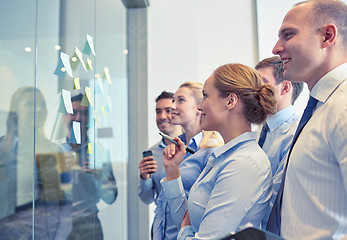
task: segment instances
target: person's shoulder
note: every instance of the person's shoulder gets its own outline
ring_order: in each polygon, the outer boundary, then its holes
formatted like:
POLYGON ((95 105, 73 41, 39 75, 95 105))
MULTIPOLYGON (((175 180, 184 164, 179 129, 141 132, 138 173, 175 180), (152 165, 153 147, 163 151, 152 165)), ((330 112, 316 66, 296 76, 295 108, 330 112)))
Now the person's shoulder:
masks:
POLYGON ((151 146, 148 150, 155 150, 161 148, 162 149, 163 148, 161 139, 160 141, 151 146))
POLYGON ((250 173, 253 172, 267 172, 271 167, 270 162, 266 154, 259 146, 256 142, 252 142, 252 143, 240 148, 228 157, 225 160, 225 164, 232 163, 233 167, 238 167, 241 169, 247 169, 250 173))

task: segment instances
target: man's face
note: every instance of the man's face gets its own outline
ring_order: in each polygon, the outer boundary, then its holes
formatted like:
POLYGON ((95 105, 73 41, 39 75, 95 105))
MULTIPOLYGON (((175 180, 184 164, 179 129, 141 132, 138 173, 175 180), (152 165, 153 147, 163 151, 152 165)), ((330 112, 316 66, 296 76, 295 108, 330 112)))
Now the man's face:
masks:
POLYGON ((166 134, 169 134, 175 130, 176 126, 171 123, 171 111, 172 99, 161 99, 157 101, 156 106, 156 121, 158 129, 162 132, 166 134))
POLYGON ((272 51, 275 54, 279 55, 284 64, 284 78, 294 82, 299 81, 304 81, 312 88, 319 79, 320 77, 320 69, 325 56, 323 54, 321 43, 322 34, 318 34, 317 30, 313 28, 310 23, 310 19, 312 3, 307 3, 295 7, 288 12, 283 21, 279 33, 279 39, 272 51))
POLYGON ((78 122, 80 122, 81 126, 81 131, 86 131, 84 130, 88 129, 89 113, 89 107, 81 106, 81 102, 79 101, 74 101, 73 103, 72 101, 72 106, 74 114, 66 114, 65 118, 65 122, 70 130, 71 130, 73 121, 78 122))

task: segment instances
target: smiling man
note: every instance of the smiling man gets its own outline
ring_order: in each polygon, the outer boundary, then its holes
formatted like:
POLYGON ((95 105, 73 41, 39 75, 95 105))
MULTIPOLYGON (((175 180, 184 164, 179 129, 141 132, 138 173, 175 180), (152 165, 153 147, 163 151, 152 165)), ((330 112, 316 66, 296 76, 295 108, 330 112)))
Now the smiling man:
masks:
MULTIPOLYGON (((161 190, 160 177, 163 168, 162 157, 162 152, 166 145, 170 144, 169 140, 162 139, 161 141, 150 148, 152 152, 152 156, 148 156, 143 158, 139 164, 140 174, 140 178, 138 195, 144 203, 149 204, 154 201, 157 205, 157 198, 161 190)), ((181 125, 175 125, 171 123, 171 107, 173 99, 173 93, 164 91, 156 98, 156 123, 159 130, 163 133, 172 137, 180 136, 183 132, 181 125)))
POLYGON ((267 229, 280 235, 287 239, 345 239, 347 234, 347 95, 347 5, 340 1, 326 0, 299 2, 288 12, 283 21, 279 33, 279 39, 272 52, 279 55, 284 64, 284 78, 293 81, 303 81, 307 83, 310 91, 310 100, 299 125, 298 129, 300 129, 294 138, 283 180, 276 200, 270 216, 267 229))

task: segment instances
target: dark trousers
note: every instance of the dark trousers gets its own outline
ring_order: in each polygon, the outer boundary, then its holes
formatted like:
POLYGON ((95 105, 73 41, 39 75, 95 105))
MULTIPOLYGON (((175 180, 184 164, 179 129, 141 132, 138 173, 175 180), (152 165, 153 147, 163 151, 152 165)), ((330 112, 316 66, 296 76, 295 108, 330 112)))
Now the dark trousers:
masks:
POLYGON ((85 217, 81 217, 74 219, 73 218, 72 229, 67 239, 70 240, 103 240, 103 234, 102 230, 101 223, 97 215, 97 213, 93 214, 91 214, 85 217))

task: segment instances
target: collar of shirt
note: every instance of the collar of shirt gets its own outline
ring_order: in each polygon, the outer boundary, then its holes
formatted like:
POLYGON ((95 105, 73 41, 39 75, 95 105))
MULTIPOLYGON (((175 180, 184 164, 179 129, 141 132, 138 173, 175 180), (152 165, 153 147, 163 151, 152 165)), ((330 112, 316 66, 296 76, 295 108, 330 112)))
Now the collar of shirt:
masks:
POLYGON ((327 100, 337 87, 343 82, 347 79, 347 63, 344 63, 336 68, 329 72, 318 81, 313 88, 310 93, 311 96, 323 103, 327 101, 327 100))
POLYGON ((236 147, 240 144, 250 141, 255 141, 256 139, 256 132, 246 132, 233 139, 224 145, 218 148, 213 154, 215 157, 216 158, 217 158, 226 152, 236 147))
POLYGON ((200 132, 194 136, 189 142, 188 146, 191 148, 193 149, 191 150, 197 151, 200 145, 203 135, 203 134, 204 133, 200 132))
POLYGON ((162 138, 159 144, 160 147, 165 148, 167 147, 165 143, 164 144, 164 139, 162 138))
POLYGON ((292 117, 294 114, 295 116, 295 109, 293 105, 291 105, 286 108, 278 112, 274 115, 269 116, 266 122, 268 124, 270 131, 271 132, 275 131, 278 128, 286 121, 292 117))

